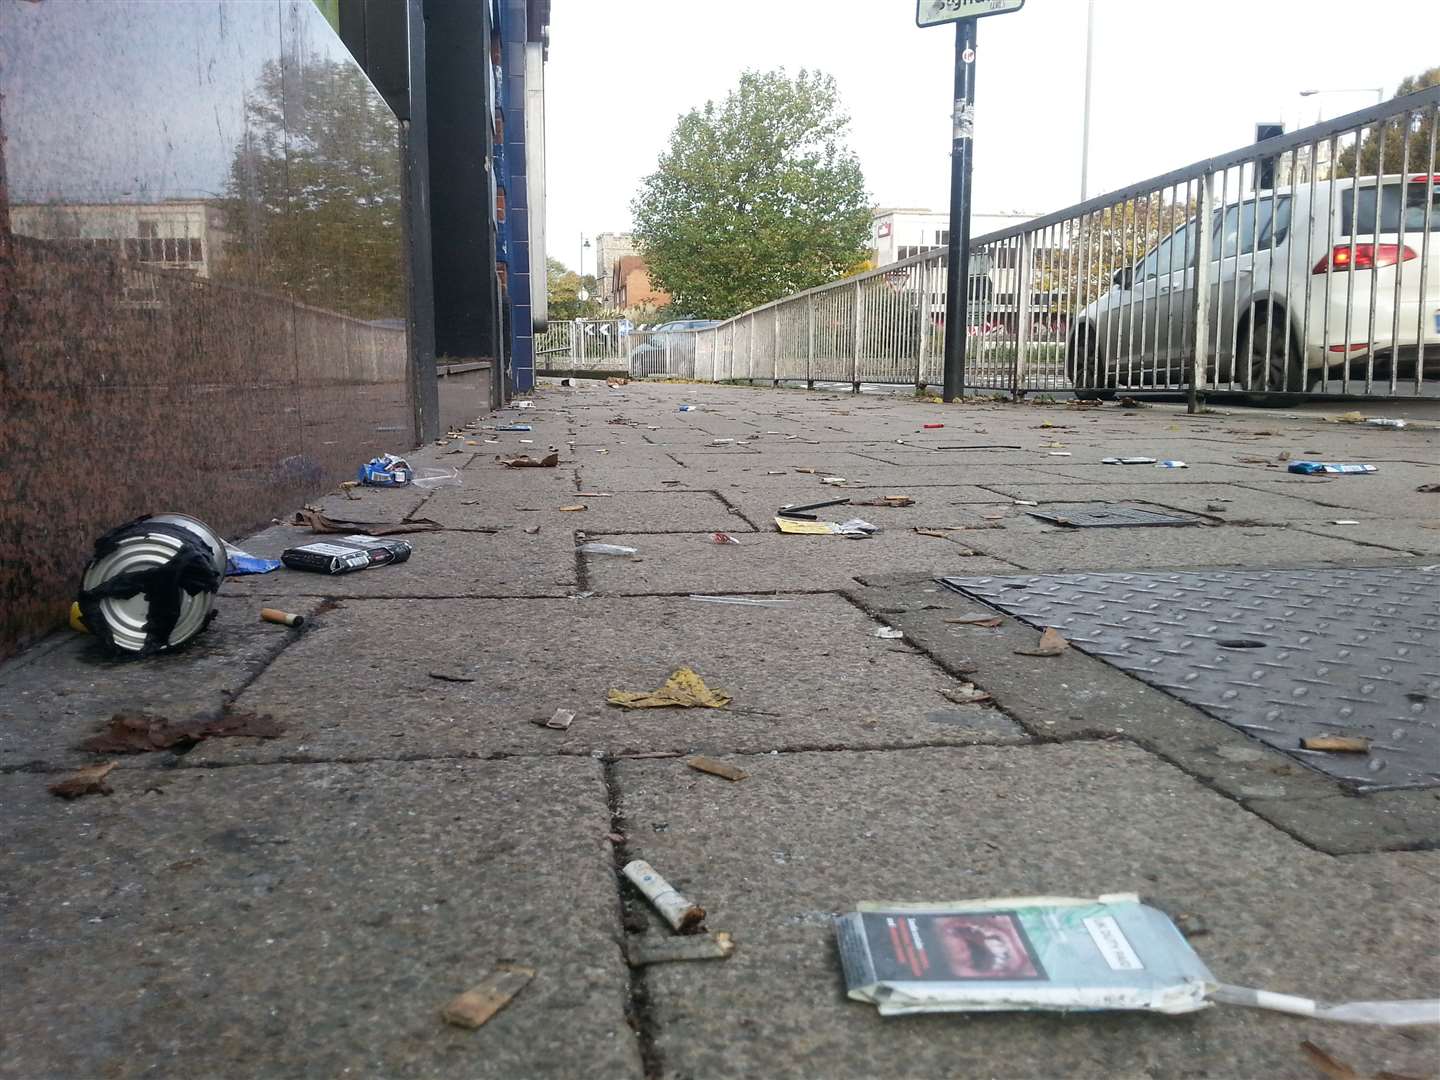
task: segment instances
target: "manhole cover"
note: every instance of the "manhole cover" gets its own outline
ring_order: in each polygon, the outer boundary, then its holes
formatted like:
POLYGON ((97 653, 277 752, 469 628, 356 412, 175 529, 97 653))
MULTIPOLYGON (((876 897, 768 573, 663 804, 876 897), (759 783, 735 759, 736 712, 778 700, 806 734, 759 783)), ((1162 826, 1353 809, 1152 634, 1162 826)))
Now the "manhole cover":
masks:
POLYGON ((1126 506, 1118 506, 1102 503, 1048 505, 1045 509, 1026 511, 1031 516, 1061 525, 1076 527, 1179 526, 1196 524, 1198 519, 1183 515, 1167 514, 1126 506))
POLYGON ((1371 790, 1440 785, 1440 567, 1139 573, 1088 573, 1014 577, 945 577, 942 583, 1036 626, 1057 626, 1074 645, 1331 775, 1371 790), (1324 735, 1358 735, 1372 740, 1368 755, 1300 750, 1300 739, 1324 735))

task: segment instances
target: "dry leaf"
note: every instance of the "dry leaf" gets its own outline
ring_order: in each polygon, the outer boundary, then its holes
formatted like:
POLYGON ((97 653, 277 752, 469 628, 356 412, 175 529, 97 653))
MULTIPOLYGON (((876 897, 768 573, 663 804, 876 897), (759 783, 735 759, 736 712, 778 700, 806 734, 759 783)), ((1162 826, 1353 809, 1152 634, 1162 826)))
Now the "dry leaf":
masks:
POLYGON ((479 985, 457 996, 442 1009, 442 1017, 447 1023, 472 1030, 480 1027, 502 1009, 525 987, 535 974, 534 969, 517 965, 501 965, 479 985))
POLYGON ((991 700, 991 694, 979 689, 972 684, 968 683, 958 688, 941 688, 939 692, 953 702, 960 704, 978 704, 991 700))
POLYGON ((686 764, 693 769, 721 777, 732 782, 737 782, 747 778, 749 774, 742 770, 725 762, 704 756, 695 756, 686 759, 686 764))
POLYGON ((104 778, 117 766, 118 762, 108 762, 81 769, 50 785, 47 789, 54 795, 70 800, 91 794, 108 795, 112 793, 112 789, 104 778))
POLYGON ((1348 753, 1369 753, 1370 741, 1367 737, 1336 736, 1317 736, 1301 739, 1301 748, 1309 750, 1348 753))
POLYGON ((696 672, 688 667, 682 667, 671 675, 663 687, 651 692, 636 692, 610 689, 607 700, 610 704, 630 708, 698 707, 723 708, 733 699, 727 693, 710 689, 696 672))
POLYGON ((507 468, 552 468, 557 466, 559 462, 559 451, 553 451, 542 459, 537 460, 527 455, 523 455, 511 458, 498 457, 495 459, 507 468))
POLYGON ((78 748, 98 753, 144 753, 180 746, 188 746, 210 737, 243 737, 276 738, 282 734, 282 728, 268 715, 227 711, 217 719, 197 719, 176 723, 154 714, 117 712, 102 732, 80 743, 78 748))
POLYGON ((584 504, 573 504, 558 508, 559 512, 583 512, 587 510, 587 506, 584 504))
POLYGON ((1301 1050, 1313 1066, 1332 1080, 1365 1080, 1362 1075, 1350 1066, 1340 1061, 1310 1041, 1306 1040, 1300 1043, 1301 1050))
POLYGON ((1051 656, 1058 655, 1069 648, 1070 643, 1054 627, 1047 627, 1042 634, 1036 648, 1014 650, 1017 655, 1038 656, 1051 656))
POLYGON ((1003 616, 974 615, 965 617, 945 620, 946 624, 959 625, 966 625, 987 628, 995 628, 1003 624, 1003 616))

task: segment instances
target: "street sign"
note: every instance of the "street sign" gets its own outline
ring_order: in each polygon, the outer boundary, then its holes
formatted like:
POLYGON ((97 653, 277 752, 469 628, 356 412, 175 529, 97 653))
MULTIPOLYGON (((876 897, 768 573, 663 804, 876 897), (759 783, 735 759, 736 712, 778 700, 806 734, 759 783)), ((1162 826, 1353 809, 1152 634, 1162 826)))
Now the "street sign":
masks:
POLYGON ((926 27, 946 24, 961 20, 1017 11, 1023 7, 1025 0, 917 0, 917 26, 926 27))

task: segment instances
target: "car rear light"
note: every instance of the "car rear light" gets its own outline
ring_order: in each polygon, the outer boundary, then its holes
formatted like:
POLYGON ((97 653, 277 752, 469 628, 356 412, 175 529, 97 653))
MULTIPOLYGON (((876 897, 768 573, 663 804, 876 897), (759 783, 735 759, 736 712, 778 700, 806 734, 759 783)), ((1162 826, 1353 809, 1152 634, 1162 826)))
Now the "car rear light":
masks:
POLYGON ((1312 269, 1313 274, 1354 270, 1370 270, 1394 265, 1402 261, 1410 261, 1418 257, 1415 251, 1408 246, 1392 244, 1341 244, 1335 246, 1330 254, 1321 258, 1312 269))

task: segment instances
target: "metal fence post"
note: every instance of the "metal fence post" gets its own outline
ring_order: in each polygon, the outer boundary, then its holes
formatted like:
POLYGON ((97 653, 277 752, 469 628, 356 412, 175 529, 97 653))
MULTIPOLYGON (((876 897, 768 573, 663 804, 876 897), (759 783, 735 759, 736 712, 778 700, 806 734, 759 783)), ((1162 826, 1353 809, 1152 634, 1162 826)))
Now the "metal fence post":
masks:
POLYGON ((1199 412, 1199 388, 1205 380, 1208 347, 1207 343, 1210 296, 1209 282, 1211 251, 1211 222, 1214 198, 1214 175, 1207 171, 1198 186, 1196 258, 1194 300, 1193 354, 1187 393, 1187 410, 1191 415, 1199 412))
POLYGON ((585 362, 585 344, 584 325, 582 320, 578 319, 573 323, 572 338, 572 366, 577 370, 582 370, 585 362))
POLYGON ((855 284, 852 355, 851 360, 851 373, 852 393, 858 394, 860 390, 859 366, 863 328, 863 288, 861 283, 858 279, 855 284))
POLYGON ((664 344, 664 373, 668 376, 673 375, 673 338, 667 334, 664 344))
POLYGON ((753 386, 754 362, 754 325, 755 317, 752 312, 748 318, 746 370, 747 369, 746 382, 753 386))
POLYGON ((1018 399, 1022 393, 1021 388, 1025 377, 1026 351, 1028 343, 1031 300, 1031 262, 1033 255, 1029 234, 1022 234, 1017 238, 1016 257, 1017 262, 1016 285, 1016 351, 1012 369, 1012 399, 1018 399))
POLYGON ((814 390, 813 366, 815 350, 815 334, 816 326, 815 295, 812 291, 808 297, 807 312, 807 341, 806 364, 806 380, 808 389, 814 390))
POLYGON ((772 387, 778 387, 780 383, 780 359, 781 345, 780 314, 781 308, 778 304, 773 310, 774 342, 772 361, 772 387))
POLYGON ((927 386, 924 372, 931 341, 931 331, 930 262, 928 258, 918 265, 919 289, 919 297, 917 311, 919 322, 915 382, 917 389, 922 390, 927 386))

